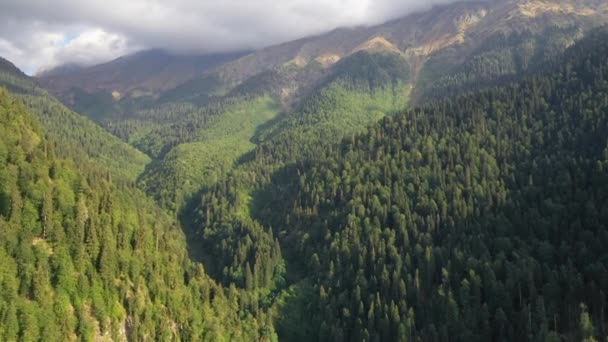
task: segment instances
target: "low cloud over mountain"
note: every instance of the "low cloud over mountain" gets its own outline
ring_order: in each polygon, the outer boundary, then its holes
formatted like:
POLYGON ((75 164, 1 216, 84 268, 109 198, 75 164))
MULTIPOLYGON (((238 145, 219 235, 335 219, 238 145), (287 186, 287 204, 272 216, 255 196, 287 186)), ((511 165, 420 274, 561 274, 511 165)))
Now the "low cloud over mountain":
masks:
POLYGON ((453 2, 452 0, 313 0, 228 0, 220 2, 191 0, 134 0, 130 1, 116 0, 96 1, 56 0, 51 5, 45 0, 4 0, 0 6, 0 54, 15 62, 18 66, 31 74, 41 68, 50 67, 65 63, 91 64, 103 61, 145 48, 161 48, 179 52, 221 52, 252 49, 327 31, 336 27, 375 24, 438 4, 453 2))

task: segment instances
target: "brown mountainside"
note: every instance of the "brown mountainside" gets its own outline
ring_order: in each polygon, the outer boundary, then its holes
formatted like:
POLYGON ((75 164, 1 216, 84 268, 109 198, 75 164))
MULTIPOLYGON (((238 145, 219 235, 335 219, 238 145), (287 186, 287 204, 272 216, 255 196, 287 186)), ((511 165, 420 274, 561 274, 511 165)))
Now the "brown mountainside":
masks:
POLYGON ((548 28, 561 27, 577 27, 581 32, 608 21, 608 3, 602 0, 476 0, 437 6, 425 12, 417 13, 376 26, 348 28, 340 28, 319 36, 309 37, 261 49, 245 55, 229 54, 198 57, 182 57, 155 50, 124 57, 104 64, 86 68, 79 68, 40 77, 40 82, 59 98, 68 99, 68 93, 75 88, 91 93, 112 93, 114 100, 145 95, 156 97, 162 92, 188 82, 189 86, 180 88, 193 91, 198 82, 190 82, 200 76, 220 80, 219 93, 228 91, 234 87, 265 71, 271 70, 280 73, 276 83, 277 93, 288 102, 314 87, 329 73, 333 65, 356 52, 363 50, 401 55, 410 68, 410 81, 415 87, 421 71, 429 59, 440 54, 447 55, 441 62, 453 65, 465 63, 479 47, 498 34, 523 33, 539 34, 548 28))

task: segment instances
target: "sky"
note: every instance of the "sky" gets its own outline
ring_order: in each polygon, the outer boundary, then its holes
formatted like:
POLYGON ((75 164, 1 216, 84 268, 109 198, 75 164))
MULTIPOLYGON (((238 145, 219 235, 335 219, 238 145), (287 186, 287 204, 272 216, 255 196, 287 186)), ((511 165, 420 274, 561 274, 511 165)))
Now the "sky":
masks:
POLYGON ((28 74, 64 64, 90 65, 103 62, 144 49, 159 48, 183 54, 225 52, 255 49, 328 31, 340 27, 377 24, 453 0, 109 0, 0 0, 0 56, 11 61, 28 74))

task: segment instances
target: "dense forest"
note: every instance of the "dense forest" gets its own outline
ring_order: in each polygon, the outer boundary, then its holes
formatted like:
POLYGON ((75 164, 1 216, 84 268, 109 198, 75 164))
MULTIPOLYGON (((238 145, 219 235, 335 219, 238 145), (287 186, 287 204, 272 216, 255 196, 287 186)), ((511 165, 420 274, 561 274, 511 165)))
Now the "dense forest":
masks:
POLYGON ((500 33, 477 46, 465 62, 453 64, 459 46, 431 55, 419 71, 403 53, 382 49, 354 52, 326 68, 318 60, 300 67, 297 60, 258 74, 231 88, 213 74, 195 78, 154 98, 122 99, 119 106, 111 96, 75 92, 77 105, 99 124, 66 108, 8 61, 0 61, 0 154, 0 340, 275 341, 603 341, 608 334, 608 251, 608 28, 587 34, 574 24, 535 32, 500 33), (310 87, 294 90, 294 81, 308 82, 310 87))
POLYGON ((0 341, 24 341, 97 340, 105 338, 117 340, 166 340, 174 337, 183 340, 275 340, 270 324, 261 314, 254 318, 247 311, 239 310, 240 292, 233 287, 222 288, 207 276, 202 266, 191 262, 187 254, 183 234, 173 219, 140 191, 127 183, 113 181, 111 175, 93 163, 75 165, 74 160, 58 158, 55 151, 56 144, 46 138, 37 121, 27 110, 23 102, 0 87, 0 254, 0 341))
POLYGON ((34 80, 25 75, 12 65, 6 65, 0 64, 0 86, 4 87, 23 102, 43 128, 44 136, 48 137, 58 157, 74 160, 76 166, 89 163, 96 163, 99 168, 113 174, 116 181, 134 182, 138 175, 143 172, 146 164, 150 162, 150 158, 133 147, 127 144, 86 118, 70 110, 37 85, 34 80))
POLYGON ((578 40, 584 36, 584 31, 577 25, 565 24, 560 26, 548 27, 539 35, 526 30, 509 34, 498 33, 475 48, 464 63, 454 63, 457 50, 448 50, 431 56, 420 72, 417 92, 416 96, 421 99, 436 98, 459 95, 467 91, 474 91, 500 84, 503 85, 534 73, 548 72, 559 64, 564 51, 578 40))
POLYGON ((174 210, 179 210, 196 192, 221 180, 238 164, 247 158, 260 142, 281 140, 276 136, 291 137, 299 150, 297 156, 313 151, 313 146, 319 144, 336 144, 346 134, 357 132, 386 115, 402 109, 407 105, 409 91, 407 62, 401 57, 394 54, 360 52, 339 62, 334 69, 316 89, 288 110, 275 93, 289 71, 266 72, 254 77, 222 96, 215 96, 202 106, 197 99, 177 97, 177 93, 187 92, 193 81, 172 91, 173 100, 153 108, 136 111, 132 115, 118 119, 108 118, 106 125, 111 131, 128 140, 130 144, 147 153, 154 160, 138 178, 139 186, 165 207, 174 210))
POLYGON ((292 341, 468 340, 527 341, 594 340, 608 334, 606 311, 608 220, 608 33, 603 30, 592 34, 567 51, 559 68, 517 83, 461 97, 441 100, 386 118, 363 133, 347 136, 340 145, 321 145, 305 158, 293 157, 300 141, 287 134, 259 145, 252 157, 217 185, 203 191, 188 219, 216 265, 209 273, 224 283, 248 289, 285 287, 271 306, 277 315, 276 326, 279 338, 292 341), (278 259, 280 249, 285 261, 278 259))

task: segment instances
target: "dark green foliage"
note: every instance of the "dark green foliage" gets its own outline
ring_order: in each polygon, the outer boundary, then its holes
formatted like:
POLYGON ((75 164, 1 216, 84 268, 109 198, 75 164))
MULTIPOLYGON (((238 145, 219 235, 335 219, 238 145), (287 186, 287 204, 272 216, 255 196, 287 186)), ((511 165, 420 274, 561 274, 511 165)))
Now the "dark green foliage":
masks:
POLYGON ((187 82, 163 93, 162 93, 157 102, 157 104, 161 104, 173 102, 187 102, 199 105, 204 105, 210 102, 215 92, 222 89, 222 81, 215 75, 209 75, 207 76, 201 77, 187 82))
POLYGON ((284 266, 278 239, 273 238, 272 230, 267 229, 248 217, 248 213, 239 212, 239 207, 248 204, 243 202, 248 200, 240 192, 231 192, 238 188, 235 184, 228 184, 221 182, 214 191, 206 191, 203 196, 202 201, 209 204, 190 225, 204 228, 198 232, 199 237, 203 242, 201 252, 211 275, 227 284, 234 283, 243 288, 249 289, 258 288, 274 288, 277 281, 281 282, 284 270, 284 266))
MULTIPOLYGON (((505 87, 427 105, 385 119, 362 134, 349 136, 339 145, 318 145, 312 154, 293 154, 292 136, 278 134, 257 148, 255 155, 226 179, 202 194, 196 212, 199 231, 209 244, 222 244, 222 250, 214 252, 227 265, 245 272, 243 287, 254 287, 251 257, 226 259, 224 251, 236 252, 251 241, 259 241, 255 253, 264 253, 275 241, 257 236, 264 231, 277 238, 287 263, 285 277, 288 283, 310 282, 315 290, 306 292, 306 301, 288 289, 277 300, 277 326, 289 327, 296 318, 306 322, 304 337, 278 328, 281 338, 332 341, 437 341, 460 340, 483 341, 539 341, 592 339, 608 334, 608 322, 605 317, 608 261, 608 196, 608 50, 608 33, 600 30, 567 52, 560 69, 505 87), (233 222, 249 222, 248 214, 255 220, 245 231, 233 222)), ((241 253, 254 251, 246 247, 241 253)))
POLYGON ((340 61, 333 67, 332 72, 327 81, 328 82, 339 80, 345 81, 349 86, 357 88, 361 87, 365 90, 372 91, 379 87, 384 87, 392 85, 394 87, 401 83, 407 82, 409 78, 409 66, 406 60, 401 56, 395 53, 384 52, 378 53, 374 53, 366 51, 360 51, 340 61))
POLYGON ((436 98, 458 95, 468 91, 472 91, 499 85, 504 85, 530 73, 547 72, 557 64, 565 50, 583 36, 582 30, 575 26, 562 28, 556 27, 547 28, 542 34, 535 34, 525 31, 520 33, 498 34, 486 40, 472 52, 464 63, 452 61, 453 56, 458 50, 447 50, 432 56, 422 69, 417 85, 418 96, 436 98))

